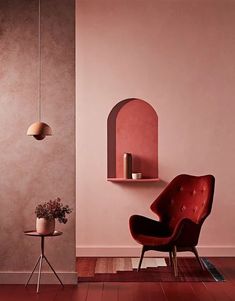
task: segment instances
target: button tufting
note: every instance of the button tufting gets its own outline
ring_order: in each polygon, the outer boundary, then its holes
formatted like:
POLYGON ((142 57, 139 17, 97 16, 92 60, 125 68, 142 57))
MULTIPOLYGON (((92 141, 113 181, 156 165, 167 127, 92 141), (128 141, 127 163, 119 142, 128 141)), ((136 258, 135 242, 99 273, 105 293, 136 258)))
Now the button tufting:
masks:
POLYGON ((193 210, 194 213, 196 213, 198 209, 198 207, 194 207, 193 210))
POLYGON ((180 191, 184 191, 182 190, 184 189, 182 185, 180 188, 180 191))
POLYGON ((184 211, 186 208, 186 206, 182 206, 181 209, 181 211, 184 211))
POLYGON ((195 189, 190 193, 193 195, 197 194, 196 193, 196 190, 195 189))
POLYGON ((170 202, 171 205, 175 204, 174 203, 174 199, 171 199, 170 202))

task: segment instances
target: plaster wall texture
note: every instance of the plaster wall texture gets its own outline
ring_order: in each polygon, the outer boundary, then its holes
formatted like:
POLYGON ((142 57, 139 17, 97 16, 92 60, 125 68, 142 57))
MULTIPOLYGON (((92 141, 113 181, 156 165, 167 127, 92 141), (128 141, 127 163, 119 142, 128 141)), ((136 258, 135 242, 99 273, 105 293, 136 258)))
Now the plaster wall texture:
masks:
MULTIPOLYGON (((42 86, 42 120, 48 123, 53 131, 53 135, 40 142, 26 135, 27 127, 37 120, 38 76, 38 0, 9 0, 0 2, 0 169, 0 222, 0 282, 24 282, 27 272, 31 271, 40 251, 39 239, 24 236, 23 231, 35 229, 35 219, 34 210, 38 203, 59 197, 74 209, 66 225, 57 224, 56 228, 65 232, 61 237, 46 239, 46 255, 64 280, 71 283, 75 281, 75 114, 75 47, 74 43, 75 17, 75 4, 73 0, 41 0, 42 86)), ((41 277, 48 282, 55 280, 48 277, 41 277)), ((43 270, 48 270, 45 264, 43 270)))
POLYGON ((211 173, 216 177, 216 185, 213 209, 210 217, 206 220, 200 237, 199 250, 202 255, 235 255, 234 213, 235 209, 234 197, 235 193, 234 176, 235 148, 234 138, 235 126, 234 120, 235 104, 234 98, 235 92, 235 2, 227 0, 204 1, 136 0, 123 1, 95 0, 86 1, 77 0, 76 18, 77 86, 77 209, 76 243, 78 255, 138 255, 140 247, 133 240, 129 234, 128 223, 129 216, 133 214, 141 214, 154 217, 148 208, 168 182, 181 173, 200 175, 211 173), (133 97, 139 98, 149 102, 156 110, 159 120, 159 176, 163 181, 156 183, 132 183, 120 184, 107 182, 107 134, 106 123, 108 115, 115 104, 124 99, 133 97))

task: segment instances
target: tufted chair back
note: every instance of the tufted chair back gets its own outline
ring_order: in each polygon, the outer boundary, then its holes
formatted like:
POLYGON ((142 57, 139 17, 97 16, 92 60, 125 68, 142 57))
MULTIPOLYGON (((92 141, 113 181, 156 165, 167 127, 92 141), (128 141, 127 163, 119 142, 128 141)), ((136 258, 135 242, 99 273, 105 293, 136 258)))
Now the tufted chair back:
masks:
POLYGON ((194 176, 182 174, 173 179, 172 181, 152 204, 151 209, 158 215, 161 222, 166 223, 168 227, 172 232, 175 227, 181 220, 186 218, 192 221, 197 224, 201 225, 205 219, 210 213, 212 206, 213 197, 214 189, 214 178, 212 175, 198 176, 194 176))

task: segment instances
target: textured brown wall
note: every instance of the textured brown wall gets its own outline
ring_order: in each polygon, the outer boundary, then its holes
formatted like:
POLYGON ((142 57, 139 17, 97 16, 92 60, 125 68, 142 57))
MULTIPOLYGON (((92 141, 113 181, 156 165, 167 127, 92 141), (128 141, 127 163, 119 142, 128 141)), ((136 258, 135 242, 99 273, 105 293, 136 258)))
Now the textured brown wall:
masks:
MULTIPOLYGON (((59 196, 75 210, 75 77, 74 66, 75 62, 74 47, 74 13, 75 5, 74 0, 41 0, 42 44, 42 120, 48 123, 52 128, 54 135, 42 141, 37 141, 31 137, 26 136, 27 127, 37 119, 37 86, 38 4, 38 0, 0 0, 0 222, 0 276, 4 277, 3 271, 30 271, 39 253, 39 240, 35 238, 24 237, 23 230, 34 229, 35 219, 34 210, 37 202, 47 200, 59 196)), ((74 211, 66 225, 57 225, 57 229, 64 231, 63 236, 46 240, 46 253, 56 269, 61 272, 75 272, 75 222, 74 211)))

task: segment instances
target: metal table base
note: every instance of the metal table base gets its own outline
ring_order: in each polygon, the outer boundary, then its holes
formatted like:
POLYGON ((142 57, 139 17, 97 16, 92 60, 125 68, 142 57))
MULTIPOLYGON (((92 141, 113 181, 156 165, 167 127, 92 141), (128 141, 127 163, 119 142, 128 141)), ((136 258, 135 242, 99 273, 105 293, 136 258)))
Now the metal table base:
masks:
POLYGON ((46 236, 40 235, 36 235, 41 237, 41 254, 38 259, 25 285, 26 288, 28 285, 38 265, 39 265, 38 275, 37 284, 37 293, 39 293, 40 283, 41 273, 43 260, 45 260, 45 261, 53 272, 56 277, 62 286, 63 288, 64 286, 61 280, 58 275, 55 271, 47 258, 44 253, 44 240, 46 236))

